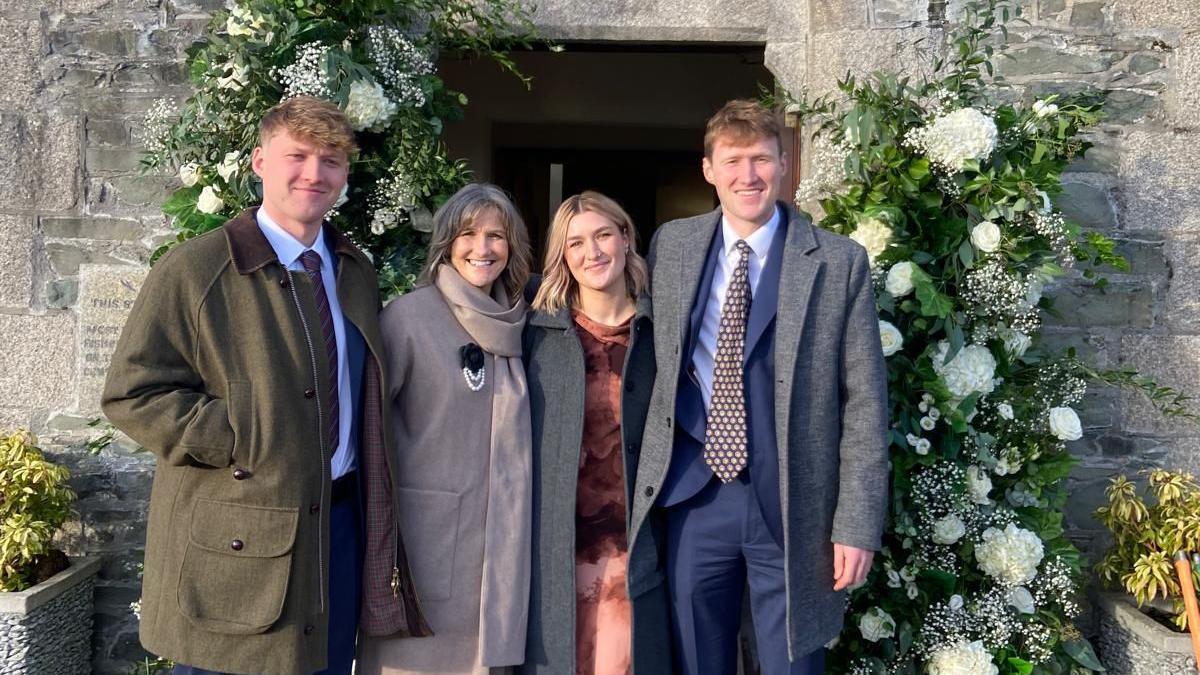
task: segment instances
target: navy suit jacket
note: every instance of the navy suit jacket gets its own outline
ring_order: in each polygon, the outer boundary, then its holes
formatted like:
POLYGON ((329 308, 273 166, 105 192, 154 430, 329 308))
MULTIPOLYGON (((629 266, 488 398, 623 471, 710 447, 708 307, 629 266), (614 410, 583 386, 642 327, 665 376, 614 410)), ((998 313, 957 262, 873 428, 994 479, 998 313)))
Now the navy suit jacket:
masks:
MULTIPOLYGON (((768 527, 778 543, 783 544, 782 516, 779 489, 779 468, 775 421, 774 321, 778 303, 778 292, 789 217, 787 209, 781 209, 780 222, 772 241, 757 287, 753 292, 744 349, 744 387, 747 405, 749 456, 747 471, 768 527)), ((677 505, 697 494, 715 476, 703 460, 703 450, 707 415, 700 387, 691 365, 706 304, 708 299, 720 252, 724 250, 722 228, 718 226, 709 245, 702 276, 690 311, 689 324, 677 386, 675 448, 659 502, 664 507, 677 505)))

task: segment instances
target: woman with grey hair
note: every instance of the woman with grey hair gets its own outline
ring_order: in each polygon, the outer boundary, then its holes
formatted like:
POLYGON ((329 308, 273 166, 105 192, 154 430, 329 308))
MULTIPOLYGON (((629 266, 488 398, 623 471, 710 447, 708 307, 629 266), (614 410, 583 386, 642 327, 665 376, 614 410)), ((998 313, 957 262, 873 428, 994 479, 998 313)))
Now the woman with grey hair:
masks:
MULTIPOLYGON (((488 674, 523 662, 529 597, 531 504, 531 439, 527 386, 522 360, 522 335, 527 307, 521 296, 530 271, 530 245, 524 223, 504 192, 491 184, 469 184, 449 199, 436 214, 428 257, 417 289, 387 305, 380 318, 384 341, 387 396, 392 408, 392 439, 402 483, 397 486, 400 520, 417 595, 434 636, 417 638, 363 638, 357 673, 488 674)), ((377 555, 391 559, 388 542, 371 542, 381 550, 365 552, 368 561, 377 555)))

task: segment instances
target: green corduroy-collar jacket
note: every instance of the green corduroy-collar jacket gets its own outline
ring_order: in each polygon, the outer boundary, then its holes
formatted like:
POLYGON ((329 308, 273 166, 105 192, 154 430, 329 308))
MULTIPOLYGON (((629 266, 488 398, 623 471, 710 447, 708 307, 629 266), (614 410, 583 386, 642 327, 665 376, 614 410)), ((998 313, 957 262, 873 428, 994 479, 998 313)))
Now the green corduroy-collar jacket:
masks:
MULTIPOLYGON (((287 272, 259 228, 252 207, 214 231, 180 244, 152 267, 123 330, 108 373, 101 406, 111 422, 157 456, 146 543, 140 634, 143 645, 152 652, 198 668, 236 673, 309 673, 325 668, 327 643, 330 476, 325 424, 329 414, 329 372, 312 284, 304 272, 287 272)), ((387 406, 382 404, 382 343, 377 318, 380 303, 375 272, 367 257, 327 223, 328 245, 337 257, 337 294, 345 319, 358 329, 367 345, 362 411, 354 418, 363 424, 359 462, 365 501, 392 505, 376 509, 388 523, 368 529, 367 554, 377 564, 364 567, 364 626, 376 633, 427 634, 411 582, 390 486, 397 483, 393 461, 365 462, 368 447, 386 459, 387 406)))

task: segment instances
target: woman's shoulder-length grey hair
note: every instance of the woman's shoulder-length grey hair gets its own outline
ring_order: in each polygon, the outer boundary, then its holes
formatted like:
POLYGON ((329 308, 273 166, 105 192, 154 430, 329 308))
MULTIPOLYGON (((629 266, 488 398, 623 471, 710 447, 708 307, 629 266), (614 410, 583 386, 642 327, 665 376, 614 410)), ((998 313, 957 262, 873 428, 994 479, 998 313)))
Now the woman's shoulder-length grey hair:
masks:
POLYGON ((484 183, 469 183, 452 196, 435 212, 427 259, 418 281, 419 285, 433 284, 439 265, 451 263, 451 251, 454 240, 484 214, 491 210, 495 212, 501 221, 509 248, 508 260, 498 279, 503 286, 510 301, 515 304, 522 296, 531 272, 532 255, 528 233, 523 219, 504 190, 492 184, 484 183))

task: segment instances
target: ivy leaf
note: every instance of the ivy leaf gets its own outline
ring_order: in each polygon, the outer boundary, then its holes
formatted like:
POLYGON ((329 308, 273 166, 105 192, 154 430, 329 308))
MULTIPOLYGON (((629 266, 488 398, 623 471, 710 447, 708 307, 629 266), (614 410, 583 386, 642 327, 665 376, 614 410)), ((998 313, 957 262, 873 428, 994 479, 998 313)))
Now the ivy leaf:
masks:
POLYGON ((1033 668, 1032 663, 1016 657, 1009 657, 1007 660, 1008 665, 1012 668, 1012 672, 1018 675, 1031 675, 1033 668))
POLYGON ((1091 644, 1085 639, 1079 639, 1063 641, 1062 645, 1064 652, 1081 665, 1091 670, 1102 672, 1106 670, 1102 665, 1097 657, 1091 644))
POLYGON ((936 316, 942 318, 949 316, 953 309, 953 300, 938 291, 930 281, 916 286, 915 294, 921 305, 921 314, 927 316, 936 316))
POLYGON ((935 586, 948 596, 954 593, 957 579, 953 574, 934 568, 923 569, 918 576, 923 580, 935 586))

